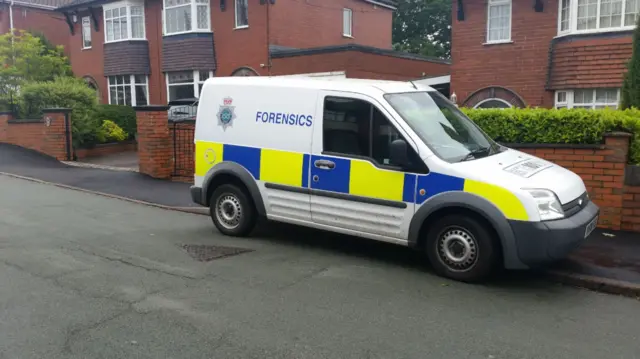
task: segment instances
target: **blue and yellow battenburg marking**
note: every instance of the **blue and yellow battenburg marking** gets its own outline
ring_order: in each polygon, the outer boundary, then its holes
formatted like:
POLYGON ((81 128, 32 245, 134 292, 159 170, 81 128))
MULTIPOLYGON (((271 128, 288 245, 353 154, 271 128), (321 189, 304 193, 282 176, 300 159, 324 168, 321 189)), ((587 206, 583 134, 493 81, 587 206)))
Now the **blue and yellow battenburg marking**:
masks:
POLYGON ((367 161, 306 154, 302 153, 200 141, 196 141, 195 176, 203 176, 216 164, 223 161, 234 162, 243 166, 256 180, 295 187, 310 187, 310 177, 318 176, 318 181, 311 184, 310 188, 366 197, 420 204, 436 194, 451 191, 462 191, 480 196, 491 202, 504 213, 505 217, 515 220, 528 220, 527 212, 519 199, 512 193, 504 188, 486 183, 433 172, 426 175, 420 175, 379 169, 367 161), (309 167, 311 163, 323 159, 330 160, 335 163, 335 168, 329 172, 313 166, 309 167))

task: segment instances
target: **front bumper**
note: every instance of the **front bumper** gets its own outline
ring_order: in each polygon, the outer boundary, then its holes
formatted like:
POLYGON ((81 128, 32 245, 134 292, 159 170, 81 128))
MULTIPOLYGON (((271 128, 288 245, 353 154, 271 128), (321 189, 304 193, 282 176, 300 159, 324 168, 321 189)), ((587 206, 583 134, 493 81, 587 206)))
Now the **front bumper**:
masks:
POLYGON ((206 201, 204 201, 202 188, 194 186, 190 186, 190 192, 192 200, 195 203, 204 206, 206 206, 206 201))
POLYGON ((514 234, 519 260, 528 266, 533 267, 565 258, 571 252, 582 244, 586 239, 585 235, 588 225, 599 215, 600 209, 593 202, 589 202, 582 210, 569 218, 551 221, 539 222, 509 221, 514 234))

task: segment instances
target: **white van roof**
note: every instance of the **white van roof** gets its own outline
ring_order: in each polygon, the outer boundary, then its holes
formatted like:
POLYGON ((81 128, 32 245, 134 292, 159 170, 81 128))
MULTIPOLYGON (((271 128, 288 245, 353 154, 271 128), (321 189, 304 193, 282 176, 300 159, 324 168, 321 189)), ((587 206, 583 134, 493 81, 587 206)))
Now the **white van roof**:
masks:
POLYGON ((437 91, 429 86, 418 84, 413 85, 408 81, 393 81, 361 79, 333 79, 329 80, 310 78, 296 78, 272 76, 273 77, 253 76, 246 77, 240 76, 232 76, 230 77, 215 77, 207 79, 205 84, 258 86, 281 87, 309 89, 345 91, 367 94, 394 93, 425 91, 437 91))

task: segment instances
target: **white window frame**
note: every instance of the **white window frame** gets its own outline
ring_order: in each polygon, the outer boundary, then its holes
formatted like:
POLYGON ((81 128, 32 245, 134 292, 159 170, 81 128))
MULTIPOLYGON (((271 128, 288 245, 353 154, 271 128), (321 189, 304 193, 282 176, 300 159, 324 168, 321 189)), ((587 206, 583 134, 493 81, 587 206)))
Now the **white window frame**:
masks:
POLYGON ((507 105, 510 109, 511 107, 512 109, 513 105, 505 100, 498 98, 487 98, 489 99, 485 99, 477 103, 474 107, 475 108, 477 108, 484 103, 491 101, 495 101, 503 103, 507 105))
MULTIPOLYGON (((566 108, 570 109, 575 107, 576 105, 574 101, 574 90, 557 90, 554 95, 554 108, 566 108), (561 93, 565 93, 565 101, 559 101, 559 97, 561 93)), ((576 89, 579 90, 590 90, 594 91, 592 96, 593 100, 590 104, 577 104, 581 108, 585 105, 590 105, 592 110, 599 106, 612 106, 612 103, 606 103, 596 102, 596 92, 598 89, 603 90, 610 89, 612 88, 595 88, 593 89, 576 89)), ((619 89, 617 89, 617 99, 616 108, 618 108, 621 94, 619 89)))
POLYGON ((128 1, 122 1, 103 5, 103 24, 105 43, 112 43, 126 41, 135 41, 139 40, 142 41, 146 40, 146 25, 144 1, 139 1, 132 0, 128 1), (126 7, 127 11, 126 17, 127 23, 127 38, 122 38, 115 40, 108 40, 107 20, 111 20, 106 17, 107 11, 124 7, 126 7), (142 17, 142 36, 137 38, 133 38, 132 29, 133 24, 132 21, 131 7, 142 7, 142 15, 134 15, 137 17, 142 17))
POLYGON ((84 50, 93 48, 92 47, 92 33, 91 18, 88 16, 84 16, 86 17, 82 17, 81 22, 82 28, 81 32, 82 36, 82 49, 84 50), (86 45, 87 41, 88 40, 89 44, 88 46, 86 45), (84 36, 88 36, 88 39, 86 37, 84 36))
POLYGON ((602 0, 597 0, 596 27, 595 29, 577 30, 578 10, 578 0, 570 0, 569 11, 569 28, 563 31, 561 28, 562 10, 562 0, 559 0, 557 30, 558 36, 563 36, 571 34, 581 34, 598 33, 631 30, 635 28, 635 21, 632 25, 627 25, 624 23, 626 14, 626 0, 622 0, 621 19, 621 26, 616 27, 600 28, 600 13, 602 0))
MULTIPOLYGON (((184 86, 188 84, 187 82, 175 84, 169 84, 169 76, 171 73, 182 72, 193 72, 193 83, 194 97, 198 99, 200 95, 199 90, 199 85, 205 83, 206 79, 200 81, 200 74, 201 70, 187 70, 183 71, 173 71, 165 73, 165 78, 168 102, 173 100, 170 97, 170 86, 184 86)), ((213 71, 208 71, 210 78, 214 76, 213 71)))
POLYGON ((206 33, 211 32, 212 27, 211 20, 211 0, 206 0, 202 2, 198 2, 198 0, 189 0, 189 4, 191 8, 191 21, 192 29, 184 31, 168 32, 167 25, 167 10, 186 6, 186 4, 166 7, 166 0, 163 0, 162 3, 163 6, 162 11, 162 22, 163 36, 171 36, 189 33, 206 33), (198 6, 206 6, 207 22, 208 27, 204 28, 197 28, 197 10, 198 6))
POLYGON ((240 0, 233 0, 234 2, 234 13, 235 11, 234 17, 235 21, 234 23, 235 27, 233 28, 237 29, 241 29, 248 28, 249 26, 248 11, 249 3, 247 0, 247 24, 243 25, 239 25, 238 22, 238 5, 240 0))
POLYGON ((486 29, 485 44, 489 44, 512 43, 512 27, 513 9, 512 0, 488 0, 487 4, 486 17, 486 29), (509 12, 508 39, 495 40, 491 41, 489 40, 490 32, 490 8, 493 6, 501 6, 504 5, 509 5, 509 12))
POLYGON ((353 38, 353 10, 349 8, 343 8, 342 16, 343 32, 342 30, 343 34, 344 37, 353 38), (346 28, 345 23, 348 18, 349 23, 348 24, 348 28, 346 28))
MULTIPOLYGON (((135 94, 135 87, 143 84, 140 83, 135 83, 135 76, 145 76, 145 83, 147 98, 147 104, 143 104, 147 106, 150 102, 149 83, 149 75, 113 75, 113 77, 120 77, 129 76, 130 83, 127 85, 130 87, 131 95, 131 106, 143 106, 138 104, 137 105, 137 100, 135 94)), ((114 87, 118 87, 118 85, 109 83, 112 76, 107 76, 107 81, 108 103, 112 105, 111 88, 114 87)))

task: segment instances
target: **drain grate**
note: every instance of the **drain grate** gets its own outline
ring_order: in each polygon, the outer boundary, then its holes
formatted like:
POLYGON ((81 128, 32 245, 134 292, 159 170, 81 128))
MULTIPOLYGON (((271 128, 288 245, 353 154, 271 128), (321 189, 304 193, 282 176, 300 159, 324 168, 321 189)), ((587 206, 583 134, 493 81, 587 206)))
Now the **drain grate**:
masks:
POLYGON ((206 262, 231 256, 237 255, 248 252, 252 252, 254 250, 250 249, 231 247, 218 246, 210 245, 182 245, 181 247, 186 250, 189 255, 196 260, 206 262))

